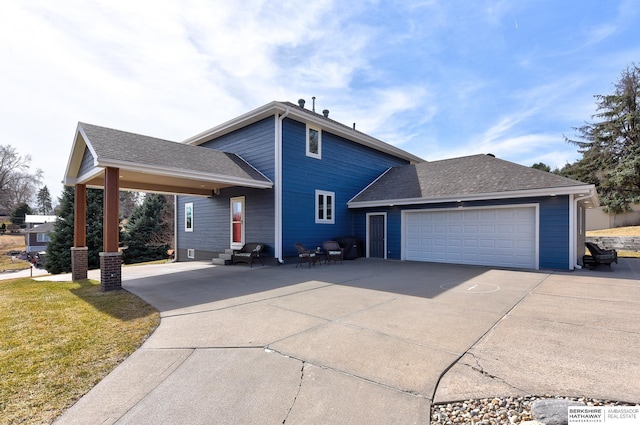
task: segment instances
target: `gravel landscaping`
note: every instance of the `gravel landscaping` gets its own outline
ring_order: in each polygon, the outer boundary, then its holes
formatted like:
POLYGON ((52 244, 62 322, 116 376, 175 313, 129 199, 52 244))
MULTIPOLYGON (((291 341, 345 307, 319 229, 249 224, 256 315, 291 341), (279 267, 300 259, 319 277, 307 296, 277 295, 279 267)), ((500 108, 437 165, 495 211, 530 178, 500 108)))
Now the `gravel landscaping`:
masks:
POLYGON ((559 399, 572 401, 589 406, 623 406, 632 404, 615 401, 584 398, 556 397, 548 396, 524 396, 469 400, 449 403, 436 404, 432 405, 431 424, 463 424, 486 425, 499 425, 524 424, 535 419, 531 411, 532 403, 537 400, 548 399, 559 399))

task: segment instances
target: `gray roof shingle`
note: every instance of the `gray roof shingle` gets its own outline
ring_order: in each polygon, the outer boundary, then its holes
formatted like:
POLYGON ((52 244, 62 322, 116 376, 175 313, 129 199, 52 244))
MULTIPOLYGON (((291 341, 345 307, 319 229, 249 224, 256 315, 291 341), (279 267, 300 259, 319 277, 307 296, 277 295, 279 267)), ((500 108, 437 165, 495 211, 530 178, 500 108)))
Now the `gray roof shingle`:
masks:
POLYGON ((78 125, 86 135, 91 146, 95 151, 98 162, 119 162, 156 168, 161 168, 230 176, 236 178, 250 179, 262 182, 269 182, 270 180, 237 155, 203 147, 189 145, 84 123, 78 125))
POLYGON ((585 186, 584 183, 547 172, 520 165, 488 155, 479 154, 471 156, 393 167, 376 181, 351 200, 350 203, 406 199, 420 199, 439 198, 542 189, 564 188, 575 186, 585 186))

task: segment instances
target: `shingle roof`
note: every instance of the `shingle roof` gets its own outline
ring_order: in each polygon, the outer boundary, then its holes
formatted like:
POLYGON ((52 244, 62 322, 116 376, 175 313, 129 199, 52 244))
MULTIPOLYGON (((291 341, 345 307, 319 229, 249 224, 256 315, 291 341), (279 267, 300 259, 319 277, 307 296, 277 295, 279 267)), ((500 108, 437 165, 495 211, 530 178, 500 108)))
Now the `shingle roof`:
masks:
POLYGON ((121 163, 156 168, 179 170, 229 176, 235 178, 248 179, 263 182, 271 181, 237 155, 203 147, 189 145, 84 123, 79 123, 79 127, 86 135, 89 143, 95 152, 98 163, 121 163))
POLYGON ((487 155, 475 155, 471 156, 408 165, 391 168, 368 187, 352 199, 350 203, 396 200, 403 199, 439 199, 473 195, 526 191, 587 186, 584 183, 554 174, 513 163, 487 155))
POLYGON ((26 233, 44 233, 53 232, 55 223, 51 222, 50 222, 42 224, 27 230, 26 233))

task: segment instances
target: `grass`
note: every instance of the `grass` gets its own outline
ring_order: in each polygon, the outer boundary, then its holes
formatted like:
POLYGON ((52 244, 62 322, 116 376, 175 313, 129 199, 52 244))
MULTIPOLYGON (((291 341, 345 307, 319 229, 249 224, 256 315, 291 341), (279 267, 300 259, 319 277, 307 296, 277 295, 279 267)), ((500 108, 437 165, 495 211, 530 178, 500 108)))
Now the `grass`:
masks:
POLYGON ((622 227, 607 229, 588 231, 586 233, 587 236, 640 236, 640 226, 625 226, 627 227, 622 227))
POLYGON ((99 283, 88 280, 77 282, 38 282, 28 278, 0 282, 0 390, 0 424, 35 424, 50 423, 140 346, 159 324, 159 313, 140 299, 126 291, 100 292, 99 283))
MULTIPOLYGON (((586 232, 586 236, 590 237, 605 236, 636 236, 640 237, 640 226, 625 226, 627 227, 622 227, 607 229, 588 231, 586 232)), ((640 252, 632 251, 628 251, 618 250, 618 257, 635 258, 640 258, 640 252)))
POLYGON ((19 260, 12 260, 12 257, 4 254, 7 252, 13 250, 24 251, 26 247, 24 234, 0 234, 0 272, 8 270, 19 270, 28 268, 30 265, 27 261, 19 260))

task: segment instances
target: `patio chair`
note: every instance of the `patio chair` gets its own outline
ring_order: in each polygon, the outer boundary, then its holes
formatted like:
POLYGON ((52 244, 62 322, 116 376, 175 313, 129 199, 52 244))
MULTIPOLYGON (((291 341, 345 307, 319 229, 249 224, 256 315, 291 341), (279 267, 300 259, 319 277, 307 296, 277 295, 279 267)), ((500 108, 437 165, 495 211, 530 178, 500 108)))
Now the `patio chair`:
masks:
POLYGON ((316 252, 306 249, 303 245, 299 243, 295 243, 294 245, 297 251, 299 260, 295 267, 297 267, 306 261, 308 263, 309 269, 312 264, 315 265, 317 259, 316 252))
POLYGON ((254 260, 258 259, 263 266, 264 264, 260 255, 260 254, 264 248, 264 244, 260 243, 247 243, 239 250, 234 250, 232 256, 232 265, 240 262, 249 264, 251 269, 254 260))
POLYGON ((590 242, 585 242, 585 245, 589 251, 595 265, 600 264, 607 264, 610 268, 613 261, 617 264, 617 251, 612 249, 608 250, 600 248, 597 244, 590 242))
POLYGON ((339 260, 342 264, 344 256, 344 248, 341 248, 338 242, 334 241, 324 241, 323 244, 323 248, 325 252, 327 265, 331 261, 337 262, 339 260))

